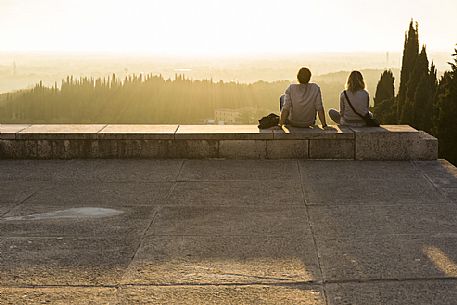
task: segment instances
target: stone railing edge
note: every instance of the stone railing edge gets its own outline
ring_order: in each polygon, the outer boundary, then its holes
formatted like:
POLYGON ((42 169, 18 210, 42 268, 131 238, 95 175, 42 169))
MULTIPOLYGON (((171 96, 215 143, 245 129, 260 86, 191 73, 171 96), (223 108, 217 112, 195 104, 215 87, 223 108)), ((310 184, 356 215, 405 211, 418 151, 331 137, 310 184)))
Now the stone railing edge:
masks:
POLYGON ((334 126, 334 130, 310 129, 296 129, 288 134, 282 131, 273 130, 259 131, 256 125, 180 125, 176 124, 164 125, 114 124, 0 124, 0 158, 62 159, 77 158, 213 158, 246 159, 278 159, 285 158, 318 159, 383 160, 435 160, 438 156, 438 143, 436 138, 422 131, 418 131, 407 125, 385 125, 378 128, 353 128, 334 126))

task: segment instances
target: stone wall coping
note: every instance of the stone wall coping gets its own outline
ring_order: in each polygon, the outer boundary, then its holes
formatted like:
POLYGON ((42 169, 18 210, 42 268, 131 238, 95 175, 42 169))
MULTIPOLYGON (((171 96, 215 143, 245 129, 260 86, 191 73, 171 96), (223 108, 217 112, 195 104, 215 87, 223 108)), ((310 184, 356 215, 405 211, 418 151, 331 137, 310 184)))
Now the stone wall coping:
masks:
POLYGON ((173 140, 178 129, 179 125, 150 125, 128 124, 111 124, 105 126, 97 135, 99 139, 146 139, 169 140, 173 140))
POLYGON ((382 125, 379 127, 350 127, 351 130, 356 133, 365 133, 363 134, 372 133, 415 133, 419 132, 419 131, 408 125, 382 125))
POLYGON ((15 139, 16 137, 16 133, 18 133, 23 130, 24 130, 32 125, 29 124, 0 124, 0 139, 15 139))
POLYGON ((45 140, 80 139, 148 139, 179 140, 274 140, 341 139, 354 139, 357 134, 390 133, 417 133, 417 130, 407 125, 383 125, 379 127, 359 127, 331 126, 327 130, 319 127, 303 128, 288 127, 283 130, 268 129, 264 130, 259 130, 256 125, 180 125, 176 124, 162 125, 128 124, 0 124, 0 139, 45 140))
POLYGON ((25 159, 120 158, 184 158, 195 159, 216 158, 239 159, 285 159, 289 158, 308 159, 389 160, 436 160, 438 155, 438 142, 435 137, 406 125, 384 125, 380 127, 365 127, 361 128, 334 126, 324 129, 318 127, 306 128, 291 128, 259 130, 256 125, 182 125, 172 124, 168 125, 88 124, 1 124, 0 129, 0 158, 25 159))

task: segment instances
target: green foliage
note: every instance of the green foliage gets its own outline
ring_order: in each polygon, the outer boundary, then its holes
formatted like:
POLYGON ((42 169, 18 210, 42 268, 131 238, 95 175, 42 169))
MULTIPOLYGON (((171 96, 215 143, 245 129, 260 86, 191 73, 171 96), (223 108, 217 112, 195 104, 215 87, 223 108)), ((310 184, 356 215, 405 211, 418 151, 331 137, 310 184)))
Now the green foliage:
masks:
MULTIPOLYGON (((429 72, 429 64, 426 51, 425 46, 423 46, 422 50, 417 58, 412 71, 408 80, 406 88, 406 98, 399 114, 399 123, 412 125, 413 127, 417 127, 417 112, 422 110, 418 108, 416 97, 416 94, 418 89, 419 83, 423 82, 424 83, 428 82, 429 72)), ((424 93, 422 89, 422 94, 424 93)))
POLYGON ((450 63, 451 71, 446 72, 438 83, 437 78, 437 71, 434 64, 429 65, 425 45, 418 54, 418 26, 411 21, 408 32, 405 36, 405 45, 401 73, 400 88, 396 99, 392 98, 394 89, 394 80, 392 74, 388 71, 384 71, 378 84, 375 97, 374 115, 384 124, 391 124, 395 123, 408 124, 417 129, 428 132, 436 136, 439 141, 439 155, 457 165, 457 49, 455 49, 454 62, 450 63), (397 116, 395 120, 395 111, 397 116))
POLYGON ((431 133, 433 129, 436 93, 438 85, 437 82, 437 72, 435 67, 432 62, 430 70, 423 74, 418 84, 414 94, 415 106, 416 111, 415 112, 414 122, 413 124, 415 128, 431 133))
MULTIPOLYGON (((0 96, 0 120, 4 123, 129 123, 158 124, 176 123, 185 124, 202 124, 208 119, 214 119, 214 110, 221 108, 237 109, 241 114, 238 123, 249 124, 256 124, 258 119, 272 112, 279 112, 278 105, 279 97, 289 85, 289 81, 264 82, 260 81, 251 84, 232 82, 215 82, 211 80, 190 80, 181 75, 175 75, 175 80, 165 79, 161 76, 144 75, 132 75, 122 80, 116 75, 112 75, 108 78, 76 78, 69 75, 62 83, 59 89, 56 83, 51 87, 46 87, 41 83, 31 90, 24 90, 0 96)), ((321 86, 325 108, 338 108, 339 96, 349 72, 338 72, 314 77, 314 80, 321 86)), ((370 85, 375 83, 380 70, 362 70, 370 90, 375 90, 370 85)))
POLYGON ((175 123, 190 124, 203 123, 205 119, 214 118, 214 110, 218 108, 250 108, 249 115, 246 119, 249 123, 253 121, 253 115, 278 111, 278 97, 287 88, 288 82, 276 82, 272 83, 258 82, 251 84, 243 84, 232 82, 214 82, 210 80, 190 80, 181 75, 176 75, 175 80, 167 80, 159 76, 152 76, 132 75, 121 81, 115 74, 105 79, 82 78, 78 79, 70 76, 63 81, 60 89, 56 86, 46 87, 40 82, 31 90, 25 91, 10 98, 0 112, 1 122, 10 123, 24 122, 31 123, 142 123, 146 124, 175 123))
POLYGON ((400 117, 404 111, 404 106, 406 101, 407 91, 407 86, 410 78, 415 66, 416 60, 418 56, 419 52, 418 23, 411 20, 408 31, 405 35, 405 39, 400 78, 400 83, 399 90, 397 98, 397 118, 401 121, 400 117))
MULTIPOLYGON (((397 123, 410 125, 417 129, 432 133, 433 127, 433 121, 435 109, 435 101, 437 86, 437 71, 432 62, 430 69, 425 44, 418 54, 419 39, 418 41, 418 27, 417 23, 414 25, 412 20, 405 38, 405 48, 403 54, 403 63, 401 73, 400 89, 396 99, 397 107, 397 123)), ((386 105, 381 111, 387 111, 386 115, 390 115, 386 105)))
POLYGON ((394 85, 395 79, 392 70, 385 70, 381 75, 381 77, 377 85, 374 100, 374 110, 373 108, 374 116, 383 124, 396 124, 396 110, 395 106, 394 89, 394 85))
MULTIPOLYGON (((417 55, 419 42, 418 37, 418 29, 417 22, 415 28, 411 20, 408 32, 405 37, 405 45, 401 73, 400 89, 396 99, 397 107, 397 121, 401 124, 408 124, 417 129, 425 131, 434 135, 438 138, 439 142, 440 157, 445 158, 454 163, 457 163, 457 48, 452 56, 455 56, 454 63, 450 63, 451 67, 451 71, 445 73, 439 82, 437 80, 437 70, 432 62, 430 70, 425 47, 417 55)), ((375 103, 375 112, 382 122, 386 122, 385 116, 389 116, 391 104, 381 103, 375 103)), ((380 97, 384 94, 381 90, 380 97)))
POLYGON ((455 49, 454 59, 454 63, 450 63, 451 67, 451 71, 446 72, 441 79, 437 90, 436 111, 436 116, 434 132, 439 140, 439 144, 440 156, 457 165, 457 49, 455 49))

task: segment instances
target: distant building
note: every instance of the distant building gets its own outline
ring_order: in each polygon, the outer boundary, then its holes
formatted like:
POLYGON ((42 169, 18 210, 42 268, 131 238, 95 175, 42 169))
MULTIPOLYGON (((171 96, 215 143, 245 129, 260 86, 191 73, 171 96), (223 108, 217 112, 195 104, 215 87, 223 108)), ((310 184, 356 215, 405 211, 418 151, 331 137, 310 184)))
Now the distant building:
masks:
POLYGON ((235 109, 229 108, 221 108, 215 110, 215 116, 214 120, 218 125, 231 124, 249 124, 257 122, 257 117, 258 111, 256 107, 243 107, 235 109))
POLYGON ((236 109, 223 108, 219 109, 215 109, 215 121, 219 122, 223 122, 226 124, 233 124, 237 123, 240 116, 240 110, 236 109))
POLYGON ((216 123, 217 122, 213 119, 205 119, 204 122, 204 124, 209 125, 215 125, 216 123))

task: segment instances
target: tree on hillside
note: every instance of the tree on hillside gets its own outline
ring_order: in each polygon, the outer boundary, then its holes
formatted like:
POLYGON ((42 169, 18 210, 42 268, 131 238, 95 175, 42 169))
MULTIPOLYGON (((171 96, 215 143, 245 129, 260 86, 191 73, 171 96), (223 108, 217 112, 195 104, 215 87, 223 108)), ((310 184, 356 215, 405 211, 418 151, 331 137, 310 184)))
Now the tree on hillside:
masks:
POLYGON ((374 116, 383 124, 396 124, 396 113, 394 91, 394 76, 392 70, 385 70, 381 75, 381 77, 377 85, 374 100, 374 116))
POLYGON ((439 140, 439 146, 440 156, 456 164, 457 160, 457 79, 457 49, 455 49, 454 59, 454 63, 450 63, 451 67, 451 71, 445 73, 441 79, 437 91, 437 99, 436 103, 437 109, 436 123, 434 131, 439 140))
POLYGON ((417 86, 414 96, 415 105, 414 106, 416 110, 413 124, 415 128, 431 133, 433 128, 433 116, 435 109, 435 102, 437 87, 437 71, 433 63, 432 63, 430 71, 423 75, 422 76, 417 86))
POLYGON ((404 49, 403 53, 402 64, 400 79, 400 83, 398 95, 396 100, 397 106, 397 118, 401 124, 400 116, 403 112, 404 105, 406 100, 407 90, 407 85, 409 81, 410 77, 413 72, 416 60, 418 56, 419 52, 418 23, 411 20, 408 31, 405 35, 404 49))
POLYGON ((423 46, 421 51, 419 55, 416 59, 412 72, 409 77, 406 87, 406 97, 400 112, 399 122, 402 124, 408 124, 416 127, 418 112, 422 111, 422 109, 419 109, 416 104, 416 93, 418 86, 421 81, 426 82, 428 81, 429 73, 429 64, 428 60, 425 46, 423 46))
POLYGON ((11 95, 5 103, 0 103, 0 120, 5 123, 79 123, 164 124, 174 123, 191 124, 198 124, 209 118, 213 118, 215 109, 222 108, 241 109, 257 109, 259 113, 251 114, 244 123, 255 121, 266 113, 274 112, 277 108, 277 97, 283 92, 287 82, 259 82, 251 84, 245 84, 233 82, 215 82, 208 80, 191 80, 182 75, 176 75, 175 80, 165 79, 161 76, 145 75, 129 75, 123 82, 118 75, 113 74, 108 77, 96 79, 84 77, 80 78, 70 76, 63 80, 59 90, 56 84, 52 87, 45 87, 41 81, 32 89, 11 95), (258 116, 253 120, 252 115, 258 116))

